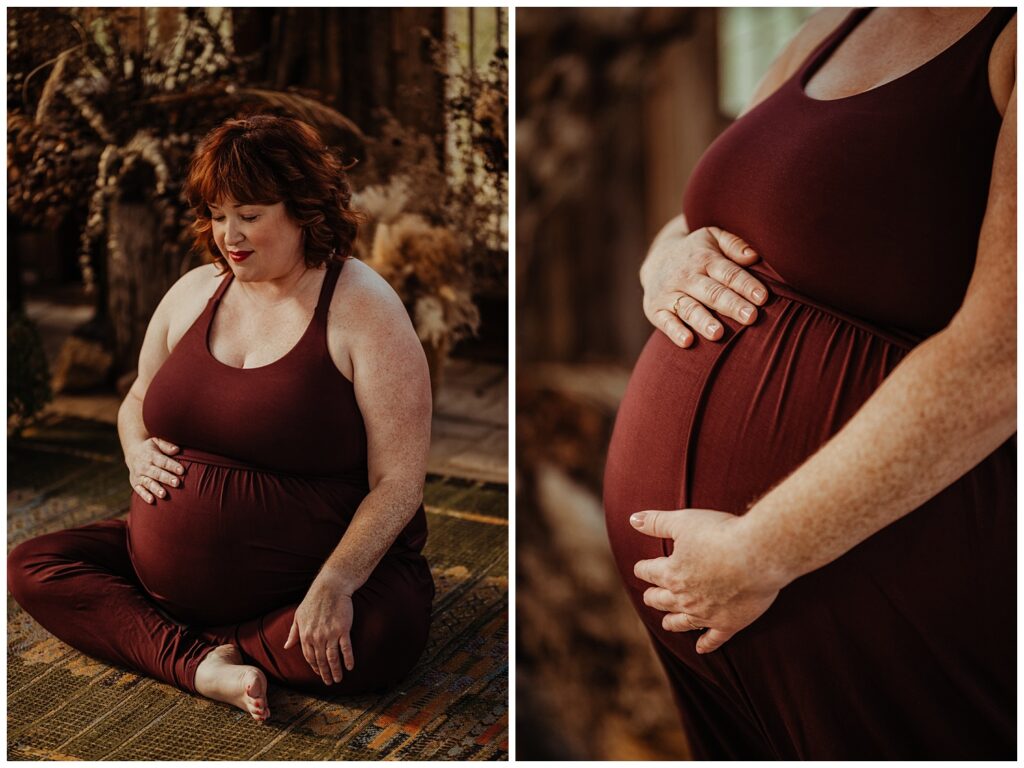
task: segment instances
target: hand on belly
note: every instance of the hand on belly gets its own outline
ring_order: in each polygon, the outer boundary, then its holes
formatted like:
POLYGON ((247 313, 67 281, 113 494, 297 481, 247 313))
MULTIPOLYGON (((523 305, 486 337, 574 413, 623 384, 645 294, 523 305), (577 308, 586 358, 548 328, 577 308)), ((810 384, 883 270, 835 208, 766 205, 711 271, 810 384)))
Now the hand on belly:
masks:
POLYGON ((747 546, 743 533, 742 518, 728 513, 698 509, 638 512, 631 516, 630 522, 638 532, 654 537, 672 539, 674 544, 671 556, 638 561, 633 569, 636 577, 653 585, 643 593, 645 605, 667 613, 661 624, 665 630, 680 632, 708 629, 696 643, 697 653, 706 653, 717 649, 738 632, 752 623, 770 607, 783 584, 773 584, 751 559, 752 550, 747 546))
POLYGON ((172 614, 186 622, 213 625, 244 620, 302 597, 322 564, 345 530, 344 518, 336 507, 306 480, 276 476, 271 473, 221 467, 187 461, 182 484, 152 505, 137 496, 133 497, 128 529, 130 551, 135 573, 152 598, 172 614))

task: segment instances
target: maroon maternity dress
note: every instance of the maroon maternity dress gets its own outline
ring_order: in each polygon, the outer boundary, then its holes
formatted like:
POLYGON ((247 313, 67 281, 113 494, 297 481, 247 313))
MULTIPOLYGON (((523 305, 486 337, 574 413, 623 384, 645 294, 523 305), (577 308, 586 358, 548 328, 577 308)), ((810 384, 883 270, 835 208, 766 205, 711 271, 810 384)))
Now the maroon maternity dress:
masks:
POLYGON ((833 562, 789 584, 766 613, 711 655, 695 653, 697 634, 662 631, 662 613, 642 604, 646 584, 632 576, 635 562, 668 554, 670 543, 637 533, 627 522, 631 512, 647 509, 707 508, 740 513, 802 463, 849 420, 915 344, 946 326, 962 302, 973 269, 1001 118, 991 99, 986 64, 994 41, 1015 10, 994 9, 958 42, 909 74, 855 96, 825 101, 807 97, 803 86, 871 10, 855 9, 780 89, 733 124, 705 153, 689 182, 683 205, 691 231, 712 224, 744 237, 764 258, 753 270, 769 285, 771 297, 752 327, 725 320, 725 339, 681 350, 656 331, 641 354, 618 416, 606 466, 605 497, 608 530, 621 576, 667 670, 695 755, 707 759, 1011 758, 1015 757, 1015 441, 1009 441, 936 497, 833 562))
POLYGON ((422 551, 427 531, 422 506, 354 597, 354 620, 351 632, 355 666, 339 683, 327 687, 304 659, 300 645, 284 650, 294 613, 324 561, 338 544, 362 499, 368 494, 367 437, 352 383, 337 370, 327 349, 327 313, 342 264, 326 269, 317 306, 303 337, 283 358, 265 366, 241 370, 218 361, 209 350, 208 339, 214 314, 234 275, 228 274, 154 377, 144 400, 143 417, 148 432, 183 448, 174 458, 186 468, 180 485, 150 505, 133 493, 128 521, 111 520, 35 538, 20 545, 8 557, 8 585, 16 601, 51 633, 83 652, 194 692, 195 668, 210 649, 226 642, 237 646, 245 659, 285 685, 316 691, 361 692, 393 685, 411 669, 426 644, 434 585, 422 551))

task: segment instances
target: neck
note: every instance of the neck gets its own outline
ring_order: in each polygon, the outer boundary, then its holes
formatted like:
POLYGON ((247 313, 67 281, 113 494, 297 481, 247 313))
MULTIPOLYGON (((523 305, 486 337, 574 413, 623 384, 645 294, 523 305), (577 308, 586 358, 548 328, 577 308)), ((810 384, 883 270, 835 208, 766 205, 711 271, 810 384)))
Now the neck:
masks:
POLYGON ((240 291, 246 298, 263 307, 271 306, 291 300, 300 294, 309 281, 310 275, 318 270, 308 268, 303 259, 299 259, 289 270, 278 276, 262 280, 246 281, 238 281, 240 291))

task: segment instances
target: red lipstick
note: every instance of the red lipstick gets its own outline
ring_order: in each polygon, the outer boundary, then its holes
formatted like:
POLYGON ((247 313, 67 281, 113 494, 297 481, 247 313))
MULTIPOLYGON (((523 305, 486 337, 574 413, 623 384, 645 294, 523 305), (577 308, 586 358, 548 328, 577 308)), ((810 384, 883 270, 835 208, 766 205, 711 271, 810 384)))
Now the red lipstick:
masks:
POLYGON ((249 257, 254 251, 248 250, 243 251, 228 251, 228 254, 232 261, 239 263, 243 261, 249 257))

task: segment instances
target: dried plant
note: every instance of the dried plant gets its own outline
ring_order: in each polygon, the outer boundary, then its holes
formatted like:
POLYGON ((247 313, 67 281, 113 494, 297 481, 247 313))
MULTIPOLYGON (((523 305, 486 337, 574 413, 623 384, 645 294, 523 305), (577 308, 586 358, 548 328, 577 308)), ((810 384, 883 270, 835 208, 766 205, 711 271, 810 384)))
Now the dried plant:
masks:
POLYGON ((600 149, 616 142, 615 126, 606 119, 606 107, 644 83, 653 61, 667 45, 692 35, 695 13, 693 8, 622 8, 523 9, 517 16, 517 49, 522 60, 543 60, 543 67, 527 65, 518 71, 520 94, 517 119, 517 274, 522 280, 528 273, 533 255, 543 249, 536 242, 546 222, 579 199, 600 175, 607 154, 600 149))
POLYGON ((7 398, 8 429, 16 434, 35 416, 42 410, 52 397, 47 363, 38 331, 34 323, 26 317, 9 311, 7 318, 7 363, 8 367, 7 398))
POLYGON ((369 217, 357 244, 358 252, 393 285, 410 312, 420 338, 428 352, 436 385, 442 363, 457 340, 477 332, 480 317, 473 296, 483 290, 504 291, 507 284, 507 176, 508 166, 507 53, 501 47, 484 71, 451 73, 444 66, 451 49, 438 42, 434 51, 438 69, 446 80, 448 124, 464 126, 443 157, 438 149, 442 137, 430 136, 398 122, 392 115, 382 111, 377 135, 366 139, 368 161, 355 171, 361 186, 352 203, 369 217))
POLYGON ((226 118, 254 111, 293 115, 308 121, 332 136, 344 136, 359 148, 363 133, 351 120, 307 94, 247 87, 241 81, 230 32, 230 9, 189 8, 163 15, 177 26, 171 36, 158 34, 161 9, 70 9, 42 13, 35 9, 11 9, 7 43, 18 53, 9 69, 8 138, 8 209, 29 226, 53 226, 70 215, 81 224, 80 264, 87 292, 97 288, 99 258, 106 269, 107 306, 100 307, 112 317, 113 345, 122 368, 135 359, 151 311, 173 281, 202 258, 191 250, 190 211, 181 191, 187 164, 198 138, 226 118), (50 37, 67 46, 51 56, 50 37))
POLYGON ((354 204, 371 214, 357 250, 396 284, 425 344, 443 356, 460 337, 478 331, 479 315, 472 296, 482 290, 504 291, 507 284, 507 56, 503 48, 484 71, 444 76, 449 84, 448 122, 471 127, 449 158, 441 151, 447 135, 425 135, 384 114, 376 136, 365 136, 359 126, 308 92, 272 90, 246 83, 243 60, 234 53, 230 27, 232 9, 189 8, 169 16, 164 9, 63 9, 42 15, 30 9, 12 9, 8 44, 35 45, 45 52, 16 61, 8 81, 21 95, 9 102, 8 135, 9 209, 29 226, 52 225, 72 214, 81 224, 81 265, 86 288, 110 287, 108 303, 121 364, 134 357, 150 312, 172 281, 202 258, 190 249, 190 214, 180 190, 189 156, 201 135, 227 117, 254 111, 288 114, 315 124, 330 145, 343 144, 348 157, 362 160, 351 174, 358 193, 354 204), (37 32, 46 23, 63 46, 55 51, 37 32), (131 244, 141 239, 157 245, 153 253, 138 254, 131 244), (125 225, 124 218, 149 228, 144 238, 125 225), (177 26, 170 38, 165 27, 170 17, 177 26))

